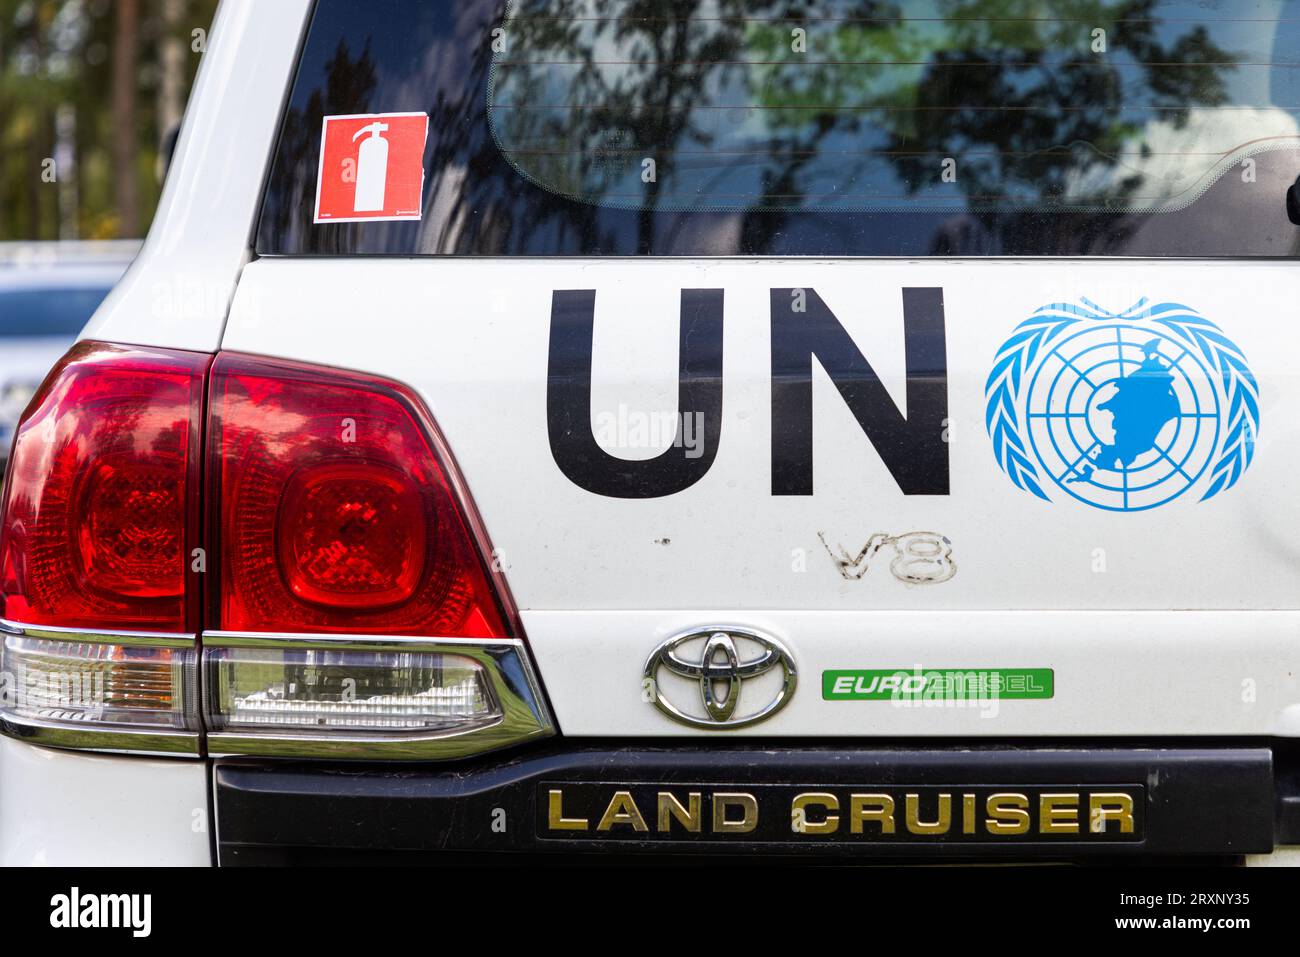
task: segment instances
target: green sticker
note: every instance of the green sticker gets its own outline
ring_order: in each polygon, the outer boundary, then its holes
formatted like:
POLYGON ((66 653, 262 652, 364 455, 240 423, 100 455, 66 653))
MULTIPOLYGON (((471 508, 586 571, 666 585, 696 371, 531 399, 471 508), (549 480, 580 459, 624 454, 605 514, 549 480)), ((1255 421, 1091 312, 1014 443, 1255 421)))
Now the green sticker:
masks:
POLYGON ((915 669, 831 670, 823 672, 822 688, 824 700, 996 700, 1053 698, 1054 674, 1052 669, 1001 668, 997 669, 915 669))

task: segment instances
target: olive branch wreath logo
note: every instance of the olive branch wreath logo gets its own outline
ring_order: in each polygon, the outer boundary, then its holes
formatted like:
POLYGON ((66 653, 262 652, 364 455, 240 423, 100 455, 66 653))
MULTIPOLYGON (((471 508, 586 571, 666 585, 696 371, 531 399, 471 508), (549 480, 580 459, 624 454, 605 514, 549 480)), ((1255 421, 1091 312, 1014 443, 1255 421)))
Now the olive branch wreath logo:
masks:
POLYGON ((1212 468, 1210 484, 1201 502, 1235 485, 1253 460, 1259 427, 1259 386, 1241 350, 1211 321, 1184 304, 1165 302, 1149 306, 1145 297, 1120 313, 1109 311, 1082 297, 1078 303, 1054 303, 1041 307, 1015 328, 1009 338, 1000 346, 986 384, 986 428, 991 439, 996 460, 1016 486, 1050 502, 1022 437, 1019 406, 1027 371, 1050 344, 1075 325, 1092 321, 1147 321, 1166 330, 1174 342, 1195 353, 1220 377, 1227 410, 1223 443, 1212 468))

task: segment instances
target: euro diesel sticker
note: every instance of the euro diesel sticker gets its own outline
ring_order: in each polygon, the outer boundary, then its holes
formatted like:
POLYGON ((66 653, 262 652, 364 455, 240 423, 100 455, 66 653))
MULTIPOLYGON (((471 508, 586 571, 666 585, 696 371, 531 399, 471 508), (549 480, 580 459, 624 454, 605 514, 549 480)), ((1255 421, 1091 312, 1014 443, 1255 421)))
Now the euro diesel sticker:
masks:
POLYGON ((424 174, 423 159, 428 127, 428 116, 422 112, 325 116, 323 122, 314 223, 410 220, 421 219, 424 174))
POLYGON ((830 670, 823 672, 823 700, 841 700, 968 701, 1016 699, 1044 699, 1054 697, 1054 674, 1052 669, 1034 668, 964 669, 916 669, 830 670))

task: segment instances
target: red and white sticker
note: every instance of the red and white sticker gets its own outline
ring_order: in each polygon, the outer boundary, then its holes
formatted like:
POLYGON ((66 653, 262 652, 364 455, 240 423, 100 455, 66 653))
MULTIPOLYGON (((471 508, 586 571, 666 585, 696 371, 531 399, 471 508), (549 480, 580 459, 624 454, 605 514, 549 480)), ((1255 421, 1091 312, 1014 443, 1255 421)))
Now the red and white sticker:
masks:
POLYGON ((421 219, 424 176, 423 159, 428 129, 428 116, 424 113, 380 113, 324 116, 314 223, 413 220, 421 219))

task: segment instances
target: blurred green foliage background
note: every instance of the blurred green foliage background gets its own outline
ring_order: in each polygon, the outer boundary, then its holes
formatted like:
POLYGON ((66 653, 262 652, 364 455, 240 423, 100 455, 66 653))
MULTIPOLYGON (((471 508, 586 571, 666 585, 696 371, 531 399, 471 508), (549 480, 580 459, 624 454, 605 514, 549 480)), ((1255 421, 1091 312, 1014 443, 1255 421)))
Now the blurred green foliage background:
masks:
POLYGON ((0 0, 0 240, 95 239, 138 237, 146 232, 161 189, 163 144, 178 125, 207 40, 217 0, 0 0))

